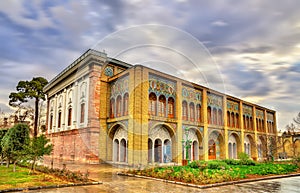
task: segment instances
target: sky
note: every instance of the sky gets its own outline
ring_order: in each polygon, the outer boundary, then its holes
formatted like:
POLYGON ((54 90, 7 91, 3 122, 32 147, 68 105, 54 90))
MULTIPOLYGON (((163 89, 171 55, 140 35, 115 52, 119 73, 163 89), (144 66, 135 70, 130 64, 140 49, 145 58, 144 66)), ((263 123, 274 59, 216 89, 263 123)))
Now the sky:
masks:
POLYGON ((179 76, 203 85, 208 85, 217 90, 242 99, 277 111, 278 130, 283 130, 300 111, 300 91, 299 87, 300 77, 300 1, 294 0, 277 1, 265 0, 238 1, 234 0, 213 0, 209 1, 195 0, 160 1, 156 0, 129 0, 125 1, 107 0, 87 0, 67 1, 51 0, 47 1, 33 0, 12 0, 8 1, 0 1, 0 105, 1 111, 9 111, 8 100, 9 93, 13 92, 19 80, 29 80, 37 76, 42 76, 50 80, 70 64, 83 53, 90 48, 96 48, 107 53, 110 58, 112 56, 133 64, 139 63, 164 72, 173 71, 179 76), (203 56, 210 57, 211 65, 205 64, 203 56), (172 65, 174 61, 180 61, 180 67, 172 65), (178 55, 185 55, 185 59, 178 59, 178 55), (115 47, 120 47, 122 52, 116 52, 115 47), (123 46, 120 42, 120 34, 124 42, 123 46), (222 87, 215 86, 222 81, 222 87), (124 45, 128 48, 124 51, 124 45), (143 45, 141 48, 135 45, 143 45))

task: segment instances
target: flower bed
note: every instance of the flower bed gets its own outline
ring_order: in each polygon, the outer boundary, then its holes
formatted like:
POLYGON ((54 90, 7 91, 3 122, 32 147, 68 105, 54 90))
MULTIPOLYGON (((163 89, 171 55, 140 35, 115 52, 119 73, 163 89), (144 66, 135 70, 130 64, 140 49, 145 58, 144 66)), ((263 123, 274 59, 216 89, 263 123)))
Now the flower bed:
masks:
POLYGON ((165 167, 147 168, 143 170, 131 170, 127 171, 127 173, 146 176, 168 180, 178 181, 187 183, 200 184, 208 184, 224 182, 231 181, 248 178, 260 177, 268 175, 280 175, 295 172, 298 170, 298 166, 293 164, 286 164, 264 163, 257 163, 250 160, 246 162, 243 160, 225 160, 221 161, 195 161, 186 166, 171 166, 165 167))

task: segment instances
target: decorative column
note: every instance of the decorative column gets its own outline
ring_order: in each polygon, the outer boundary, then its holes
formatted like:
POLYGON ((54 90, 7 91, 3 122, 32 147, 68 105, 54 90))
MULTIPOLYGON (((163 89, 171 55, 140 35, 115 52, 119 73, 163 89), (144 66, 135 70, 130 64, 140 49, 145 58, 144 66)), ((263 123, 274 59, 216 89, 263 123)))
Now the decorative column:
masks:
POLYGON ((241 124, 239 124, 241 132, 241 148, 242 152, 245 152, 244 143, 245 134, 244 129, 243 114, 243 105, 242 101, 239 101, 239 116, 240 114, 239 119, 239 123, 241 124))
POLYGON ((141 66, 137 65, 130 71, 129 80, 129 94, 130 92, 129 101, 129 116, 130 118, 128 122, 128 165, 135 165, 139 164, 146 165, 148 164, 148 119, 149 118, 148 113, 148 92, 149 88, 148 71, 141 66))
POLYGON ((224 132, 224 150, 222 151, 225 151, 225 158, 227 159, 229 158, 228 151, 228 136, 229 138, 228 134, 227 119, 229 118, 230 120, 230 117, 227 117, 227 98, 225 94, 223 97, 223 121, 224 119, 223 126, 225 131, 224 132))
POLYGON ((208 133, 208 123, 207 106, 207 89, 203 89, 203 95, 202 102, 203 106, 202 111, 204 125, 203 132, 203 146, 204 160, 207 161, 208 161, 208 136, 209 138, 208 133))
POLYGON ((176 117, 178 122, 177 123, 177 143, 175 147, 176 147, 176 158, 175 158, 177 163, 181 165, 184 154, 183 156, 183 146, 181 142, 182 142, 183 138, 182 118, 182 82, 178 80, 177 83, 176 88, 177 86, 176 95, 177 99, 175 99, 176 101, 176 117))
POLYGON ((258 156, 257 144, 258 140, 257 123, 256 120, 256 108, 257 107, 253 106, 253 121, 255 130, 254 131, 254 150, 252 150, 253 153, 252 158, 254 158, 254 160, 257 160, 258 156))

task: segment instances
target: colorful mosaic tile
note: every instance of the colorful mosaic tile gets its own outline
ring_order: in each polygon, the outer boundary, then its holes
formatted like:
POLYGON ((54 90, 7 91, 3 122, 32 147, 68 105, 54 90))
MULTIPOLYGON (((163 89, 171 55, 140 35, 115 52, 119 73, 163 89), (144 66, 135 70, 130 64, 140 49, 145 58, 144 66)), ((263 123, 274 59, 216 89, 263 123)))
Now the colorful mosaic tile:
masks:
POLYGON ((207 96, 207 100, 208 106, 212 107, 216 107, 220 109, 222 109, 223 105, 223 98, 220 96, 210 93, 208 93, 207 96))
POLYGON ((105 75, 110 77, 114 75, 114 72, 112 67, 111 66, 107 66, 104 71, 104 73, 105 75))
POLYGON ((149 75, 149 93, 153 92, 154 93, 158 96, 162 94, 166 96, 166 97, 170 97, 171 96, 175 98, 176 88, 176 83, 170 80, 160 77, 150 74, 149 75))
POLYGON ((274 114, 272 113, 267 113, 267 120, 270 121, 274 122, 274 114))
POLYGON ((256 117, 260 119, 264 119, 264 111, 257 109, 256 110, 256 117))
POLYGON ((114 82, 110 84, 111 92, 111 97, 117 97, 119 95, 123 96, 127 91, 128 93, 128 85, 129 77, 127 76, 120 78, 115 81, 114 82))
POLYGON ((252 106, 251 106, 244 104, 243 105, 243 115, 248 115, 249 117, 253 117, 253 110, 252 106))
POLYGON ((231 112, 234 112, 239 113, 239 106, 238 102, 233 101, 229 100, 227 100, 227 110, 231 112))
POLYGON ((191 88, 187 87, 183 87, 182 90, 182 95, 183 99, 185 99, 187 101, 192 101, 197 102, 198 100, 198 102, 202 100, 202 92, 198 90, 191 88))

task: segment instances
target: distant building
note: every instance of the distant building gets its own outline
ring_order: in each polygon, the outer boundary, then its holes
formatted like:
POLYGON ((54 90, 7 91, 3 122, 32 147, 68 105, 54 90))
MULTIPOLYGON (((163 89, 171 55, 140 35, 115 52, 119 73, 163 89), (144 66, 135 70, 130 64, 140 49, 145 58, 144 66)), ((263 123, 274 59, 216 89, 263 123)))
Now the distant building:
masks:
POLYGON ((286 131, 282 133, 278 133, 278 148, 279 146, 278 153, 278 157, 281 159, 291 158, 300 156, 300 132, 292 132, 286 131))
POLYGON ((188 150, 187 155, 190 160, 209 160, 214 159, 237 158, 238 152, 244 152, 254 159, 262 159, 268 155, 268 143, 275 143, 277 134, 276 123, 276 111, 254 104, 245 101, 161 72, 141 65, 132 65, 109 57, 104 53, 93 50, 88 50, 52 80, 44 89, 48 97, 47 114, 47 134, 54 145, 53 159, 59 159, 63 161, 104 162, 133 165, 142 164, 165 163, 172 162, 181 164, 186 154, 183 144, 187 135, 191 146, 188 150))

